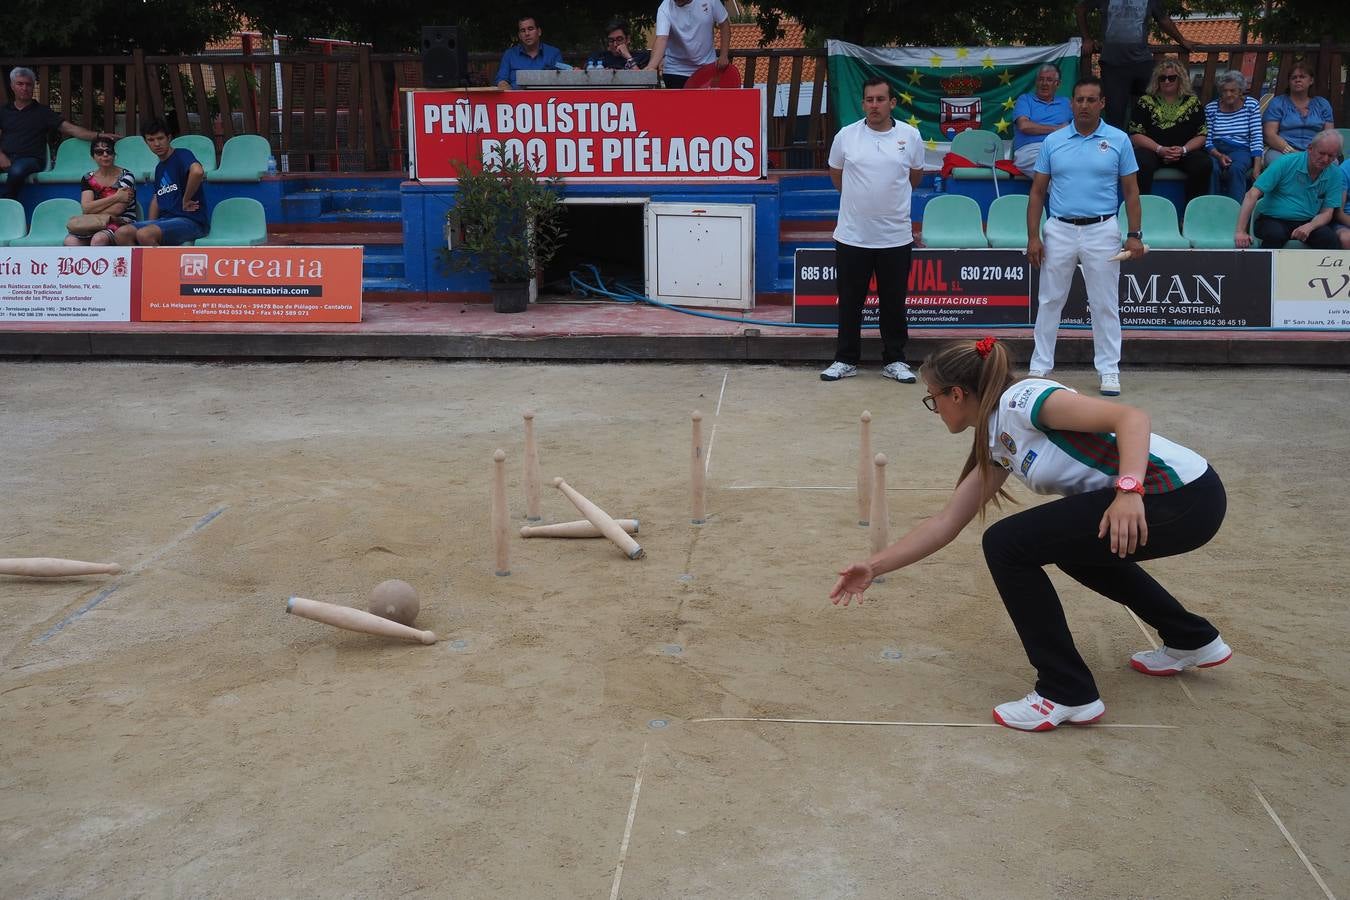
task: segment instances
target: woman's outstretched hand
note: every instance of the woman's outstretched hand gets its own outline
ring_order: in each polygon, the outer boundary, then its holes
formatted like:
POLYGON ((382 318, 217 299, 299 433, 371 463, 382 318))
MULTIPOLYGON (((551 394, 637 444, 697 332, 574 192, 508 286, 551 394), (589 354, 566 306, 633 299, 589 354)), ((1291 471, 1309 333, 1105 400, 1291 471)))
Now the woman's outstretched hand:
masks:
POLYGON ((863 593, 873 582, 874 574, 870 566, 865 563, 855 563, 840 571, 840 576, 830 595, 831 601, 836 605, 849 605, 850 601, 855 599, 861 604, 863 600, 863 593))

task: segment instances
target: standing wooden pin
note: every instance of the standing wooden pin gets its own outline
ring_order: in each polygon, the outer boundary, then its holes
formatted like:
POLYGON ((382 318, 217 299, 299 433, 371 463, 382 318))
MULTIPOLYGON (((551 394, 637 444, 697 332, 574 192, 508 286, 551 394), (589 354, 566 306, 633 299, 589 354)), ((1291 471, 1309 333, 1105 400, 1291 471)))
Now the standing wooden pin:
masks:
POLYGON ((606 512, 573 488, 560 477, 555 477, 552 484, 563 492, 580 512, 610 540, 623 551, 629 559, 640 559, 644 554, 642 547, 610 516, 606 512))
POLYGON ((525 466, 524 477, 527 509, 526 516, 527 521, 541 521, 540 506, 540 495, 541 481, 536 440, 534 431, 533 422, 536 414, 534 410, 527 410, 523 413, 525 436, 525 466))
POLYGON ((871 412, 865 409, 860 415, 860 436, 857 477, 857 493, 858 525, 864 527, 869 525, 869 513, 872 500, 873 462, 871 450, 870 432, 871 412))
POLYGON ((705 467, 706 463, 702 437, 702 414, 696 410, 691 414, 692 426, 691 457, 691 524, 701 524, 705 523, 705 467))
MULTIPOLYGON (((872 496, 869 514, 871 545, 874 554, 885 548, 889 543, 889 516, 887 503, 885 470, 888 460, 884 454, 879 453, 874 456, 874 476, 872 480, 872 496)), ((883 578, 877 578, 873 581, 883 581, 883 578)))
POLYGON ((498 448, 494 453, 494 471, 492 495, 492 527, 494 540, 496 576, 510 576, 508 533, 508 516, 506 496, 505 451, 498 448))

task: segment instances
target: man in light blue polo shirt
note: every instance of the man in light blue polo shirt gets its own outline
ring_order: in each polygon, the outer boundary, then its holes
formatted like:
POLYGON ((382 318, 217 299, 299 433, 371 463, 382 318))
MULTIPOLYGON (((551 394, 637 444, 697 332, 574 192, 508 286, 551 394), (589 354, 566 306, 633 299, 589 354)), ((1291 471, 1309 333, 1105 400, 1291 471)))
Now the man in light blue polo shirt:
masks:
POLYGON ((1045 137, 1037 162, 1028 204, 1028 257, 1031 265, 1041 267, 1034 351, 1030 367, 1032 377, 1043 377, 1052 370, 1059 323, 1076 268, 1082 266, 1094 340, 1094 365, 1100 377, 1100 393, 1109 397, 1120 394, 1119 367, 1121 344, 1119 309, 1119 262, 1111 259, 1122 249, 1117 219, 1118 192, 1124 199, 1129 229, 1124 247, 1136 258, 1147 251, 1142 242, 1140 198, 1135 174, 1138 167, 1130 140, 1123 131, 1102 121, 1105 100, 1100 79, 1090 76, 1079 79, 1072 92, 1073 122, 1045 137), (1038 234, 1048 192, 1049 208, 1043 239, 1038 234))
POLYGON ((1247 226, 1258 203, 1264 199, 1252 230, 1262 248, 1277 249, 1284 247, 1290 239, 1297 240, 1314 249, 1340 249, 1341 243, 1332 224, 1334 214, 1344 204, 1345 180, 1335 162, 1342 149, 1342 138, 1336 131, 1322 131, 1313 137, 1306 151, 1282 154, 1267 166, 1244 197, 1234 237, 1236 248, 1252 246, 1247 226))
POLYGON ((524 70, 532 71, 571 68, 562 61, 561 53, 557 48, 541 42, 542 32, 533 14, 518 18, 518 44, 508 49, 504 54, 496 76, 497 87, 502 90, 517 89, 517 72, 524 70))
POLYGON ((1013 108, 1014 129, 1013 144, 1013 164, 1026 175, 1031 175, 1044 138, 1071 121, 1073 116, 1068 98, 1056 95, 1061 79, 1059 69, 1051 64, 1044 64, 1037 73, 1034 92, 1020 95, 1013 108))

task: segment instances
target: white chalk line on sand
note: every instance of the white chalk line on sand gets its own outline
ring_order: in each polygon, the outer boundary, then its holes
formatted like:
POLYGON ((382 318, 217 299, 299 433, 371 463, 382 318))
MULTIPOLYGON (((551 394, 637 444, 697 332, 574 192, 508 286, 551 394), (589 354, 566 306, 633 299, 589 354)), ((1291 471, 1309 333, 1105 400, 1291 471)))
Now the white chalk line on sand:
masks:
POLYGON ((1263 795, 1259 788, 1253 784, 1253 791, 1269 816, 1274 822, 1287 842, 1321 889, 1328 900, 1336 900, 1334 895, 1299 845, 1263 795))
POLYGON ((614 874, 610 896, 612 900, 616 900, 619 896, 623 870, 630 843, 631 834, 637 810, 647 757, 647 744, 644 742, 641 758, 636 776, 618 859, 614 874))
POLYGON ((112 584, 102 590, 93 598, 63 619, 36 639, 35 643, 45 643, 71 623, 77 620, 96 607, 117 591, 125 578, 139 573, 150 564, 160 558, 187 538, 193 535, 205 527, 226 510, 227 506, 221 505, 200 518, 188 529, 128 570, 112 584))
MULTIPOLYGON (((687 720, 691 723, 742 722, 752 722, 862 726, 950 727, 979 728, 1001 728, 1005 726, 990 722, 933 722, 899 721, 843 720, 830 720, 766 717, 708 717, 687 720)), ((1091 728, 1148 729, 1175 730, 1179 725, 1099 723, 1086 726, 1091 728)))
MULTIPOLYGON (((1253 781, 1252 786, 1254 793, 1287 842, 1329 900, 1335 900, 1335 897, 1291 834, 1253 781)), ((1144 624, 1133 611, 1127 609, 1131 617, 1144 635, 1151 648, 1157 650, 1158 646, 1144 624)), ((1200 704, 1184 682, 1178 678, 1177 683, 1193 704, 1199 708, 1200 704)))
POLYGON ((718 400, 716 409, 714 415, 718 416, 722 407, 729 375, 729 368, 724 374, 718 400))

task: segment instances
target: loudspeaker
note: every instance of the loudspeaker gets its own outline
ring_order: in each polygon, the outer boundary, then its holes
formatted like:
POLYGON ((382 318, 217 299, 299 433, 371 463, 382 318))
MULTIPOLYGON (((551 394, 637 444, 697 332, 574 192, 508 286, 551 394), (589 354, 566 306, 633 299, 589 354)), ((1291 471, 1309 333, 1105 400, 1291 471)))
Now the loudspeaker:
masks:
POLYGON ((467 42, 462 39, 458 26, 422 26, 422 50, 423 84, 428 87, 446 87, 467 85, 468 77, 468 59, 467 42))

